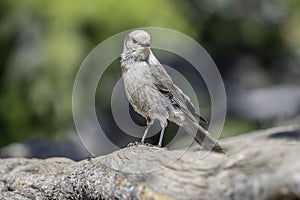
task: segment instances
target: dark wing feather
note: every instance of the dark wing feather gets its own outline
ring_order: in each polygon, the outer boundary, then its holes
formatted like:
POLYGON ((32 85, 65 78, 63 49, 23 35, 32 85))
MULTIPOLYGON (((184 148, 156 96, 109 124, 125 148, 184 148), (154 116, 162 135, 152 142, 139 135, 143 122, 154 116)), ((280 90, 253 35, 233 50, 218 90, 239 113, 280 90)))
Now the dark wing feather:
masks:
POLYGON ((179 88, 174 84, 174 85, 181 94, 185 100, 186 105, 188 108, 192 113, 197 120, 198 118, 198 121, 205 122, 203 123, 208 124, 207 120, 197 112, 196 111, 194 106, 189 97, 183 93, 181 89, 179 88))
POLYGON ((155 83, 154 83, 158 90, 170 99, 174 105, 175 105, 181 110, 190 118, 193 120, 202 121, 206 123, 208 122, 201 115, 196 112, 194 106, 187 95, 184 94, 180 88, 175 85, 170 77, 162 66, 162 65, 158 64, 154 65, 152 64, 150 67, 151 72, 154 78, 155 83))

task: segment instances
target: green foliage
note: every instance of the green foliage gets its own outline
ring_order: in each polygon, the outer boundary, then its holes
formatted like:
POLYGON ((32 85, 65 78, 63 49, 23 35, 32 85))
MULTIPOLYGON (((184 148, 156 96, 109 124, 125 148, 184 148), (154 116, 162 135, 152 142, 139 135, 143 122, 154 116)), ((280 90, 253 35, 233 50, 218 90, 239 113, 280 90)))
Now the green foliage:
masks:
MULTIPOLYGON (((21 140, 33 134, 46 135, 56 135, 72 128, 73 124, 71 106, 72 88, 76 72, 84 58, 94 47, 107 38, 122 31, 139 27, 155 26, 168 28, 180 31, 200 41, 213 56, 222 72, 231 68, 239 55, 250 55, 270 67, 282 69, 281 63, 298 63, 294 60, 290 61, 291 55, 300 56, 300 34, 300 4, 298 0, 245 1, 177 0, 128 0, 124 1, 114 0, 68 1, 70 0, 52 1, 29 0, 11 1, 0 1, 0 137, 0 146, 15 140, 21 140)), ((237 119, 232 121, 224 127, 231 133, 238 133, 256 128, 258 124, 247 121, 241 122, 237 119)), ((106 90, 111 90, 111 79, 107 78, 101 82, 106 90)), ((110 74, 120 73, 117 61, 113 68, 106 72, 110 74)), ((296 72, 300 65, 290 66, 296 72)), ((103 108, 111 102, 104 100, 103 108)))
POLYGON ((77 69, 89 51, 106 38, 119 32, 138 27, 155 26, 170 28, 193 35, 192 26, 184 15, 183 9, 179 9, 184 4, 174 4, 172 0, 138 0, 122 1, 112 0, 72 1, 64 0, 55 2, 51 1, 26 0, 22 1, 0 1, 1 16, 0 23, 1 64, 0 73, 0 131, 1 135, 0 146, 16 139, 19 140, 34 134, 52 135, 72 127, 71 99, 73 83, 77 69))

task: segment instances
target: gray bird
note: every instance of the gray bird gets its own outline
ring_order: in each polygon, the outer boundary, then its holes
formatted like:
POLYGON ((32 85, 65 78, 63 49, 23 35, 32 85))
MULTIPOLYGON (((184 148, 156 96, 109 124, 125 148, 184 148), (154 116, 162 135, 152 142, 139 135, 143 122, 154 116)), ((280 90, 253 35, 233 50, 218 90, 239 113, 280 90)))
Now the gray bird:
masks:
POLYGON ((125 92, 128 99, 134 110, 145 118, 147 122, 147 128, 146 128, 142 138, 141 143, 144 143, 148 130, 156 118, 159 121, 162 128, 158 145, 161 148, 164 132, 169 120, 184 128, 198 143, 206 149, 224 153, 223 149, 213 137, 203 128, 199 124, 200 121, 206 122, 206 120, 195 111, 194 106, 187 95, 185 95, 179 87, 174 84, 171 78, 150 49, 150 36, 147 32, 140 30, 134 30, 125 37, 124 42, 123 52, 121 55, 121 63, 122 75, 125 87, 125 92))

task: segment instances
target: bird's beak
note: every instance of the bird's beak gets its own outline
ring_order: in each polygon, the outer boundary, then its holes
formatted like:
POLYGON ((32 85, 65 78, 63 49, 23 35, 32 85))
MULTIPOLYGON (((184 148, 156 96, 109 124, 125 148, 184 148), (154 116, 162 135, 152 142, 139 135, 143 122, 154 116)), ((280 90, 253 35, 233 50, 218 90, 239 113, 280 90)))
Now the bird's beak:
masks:
POLYGON ((144 43, 146 44, 141 44, 142 47, 150 47, 150 43, 144 43))

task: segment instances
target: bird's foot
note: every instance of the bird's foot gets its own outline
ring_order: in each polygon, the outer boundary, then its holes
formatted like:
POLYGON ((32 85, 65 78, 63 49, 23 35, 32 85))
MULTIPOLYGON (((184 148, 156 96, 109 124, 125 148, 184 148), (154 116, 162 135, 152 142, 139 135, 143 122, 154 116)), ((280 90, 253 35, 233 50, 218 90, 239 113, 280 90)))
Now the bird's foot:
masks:
POLYGON ((150 147, 151 147, 155 146, 149 143, 144 143, 143 145, 150 147))
POLYGON ((131 142, 126 146, 128 147, 135 146, 141 144, 141 142, 135 141, 136 142, 131 142))
POLYGON ((147 147, 152 147, 153 145, 149 143, 145 143, 140 141, 141 142, 137 141, 134 141, 136 142, 132 142, 127 145, 127 147, 135 146, 140 145, 149 146, 147 147))

